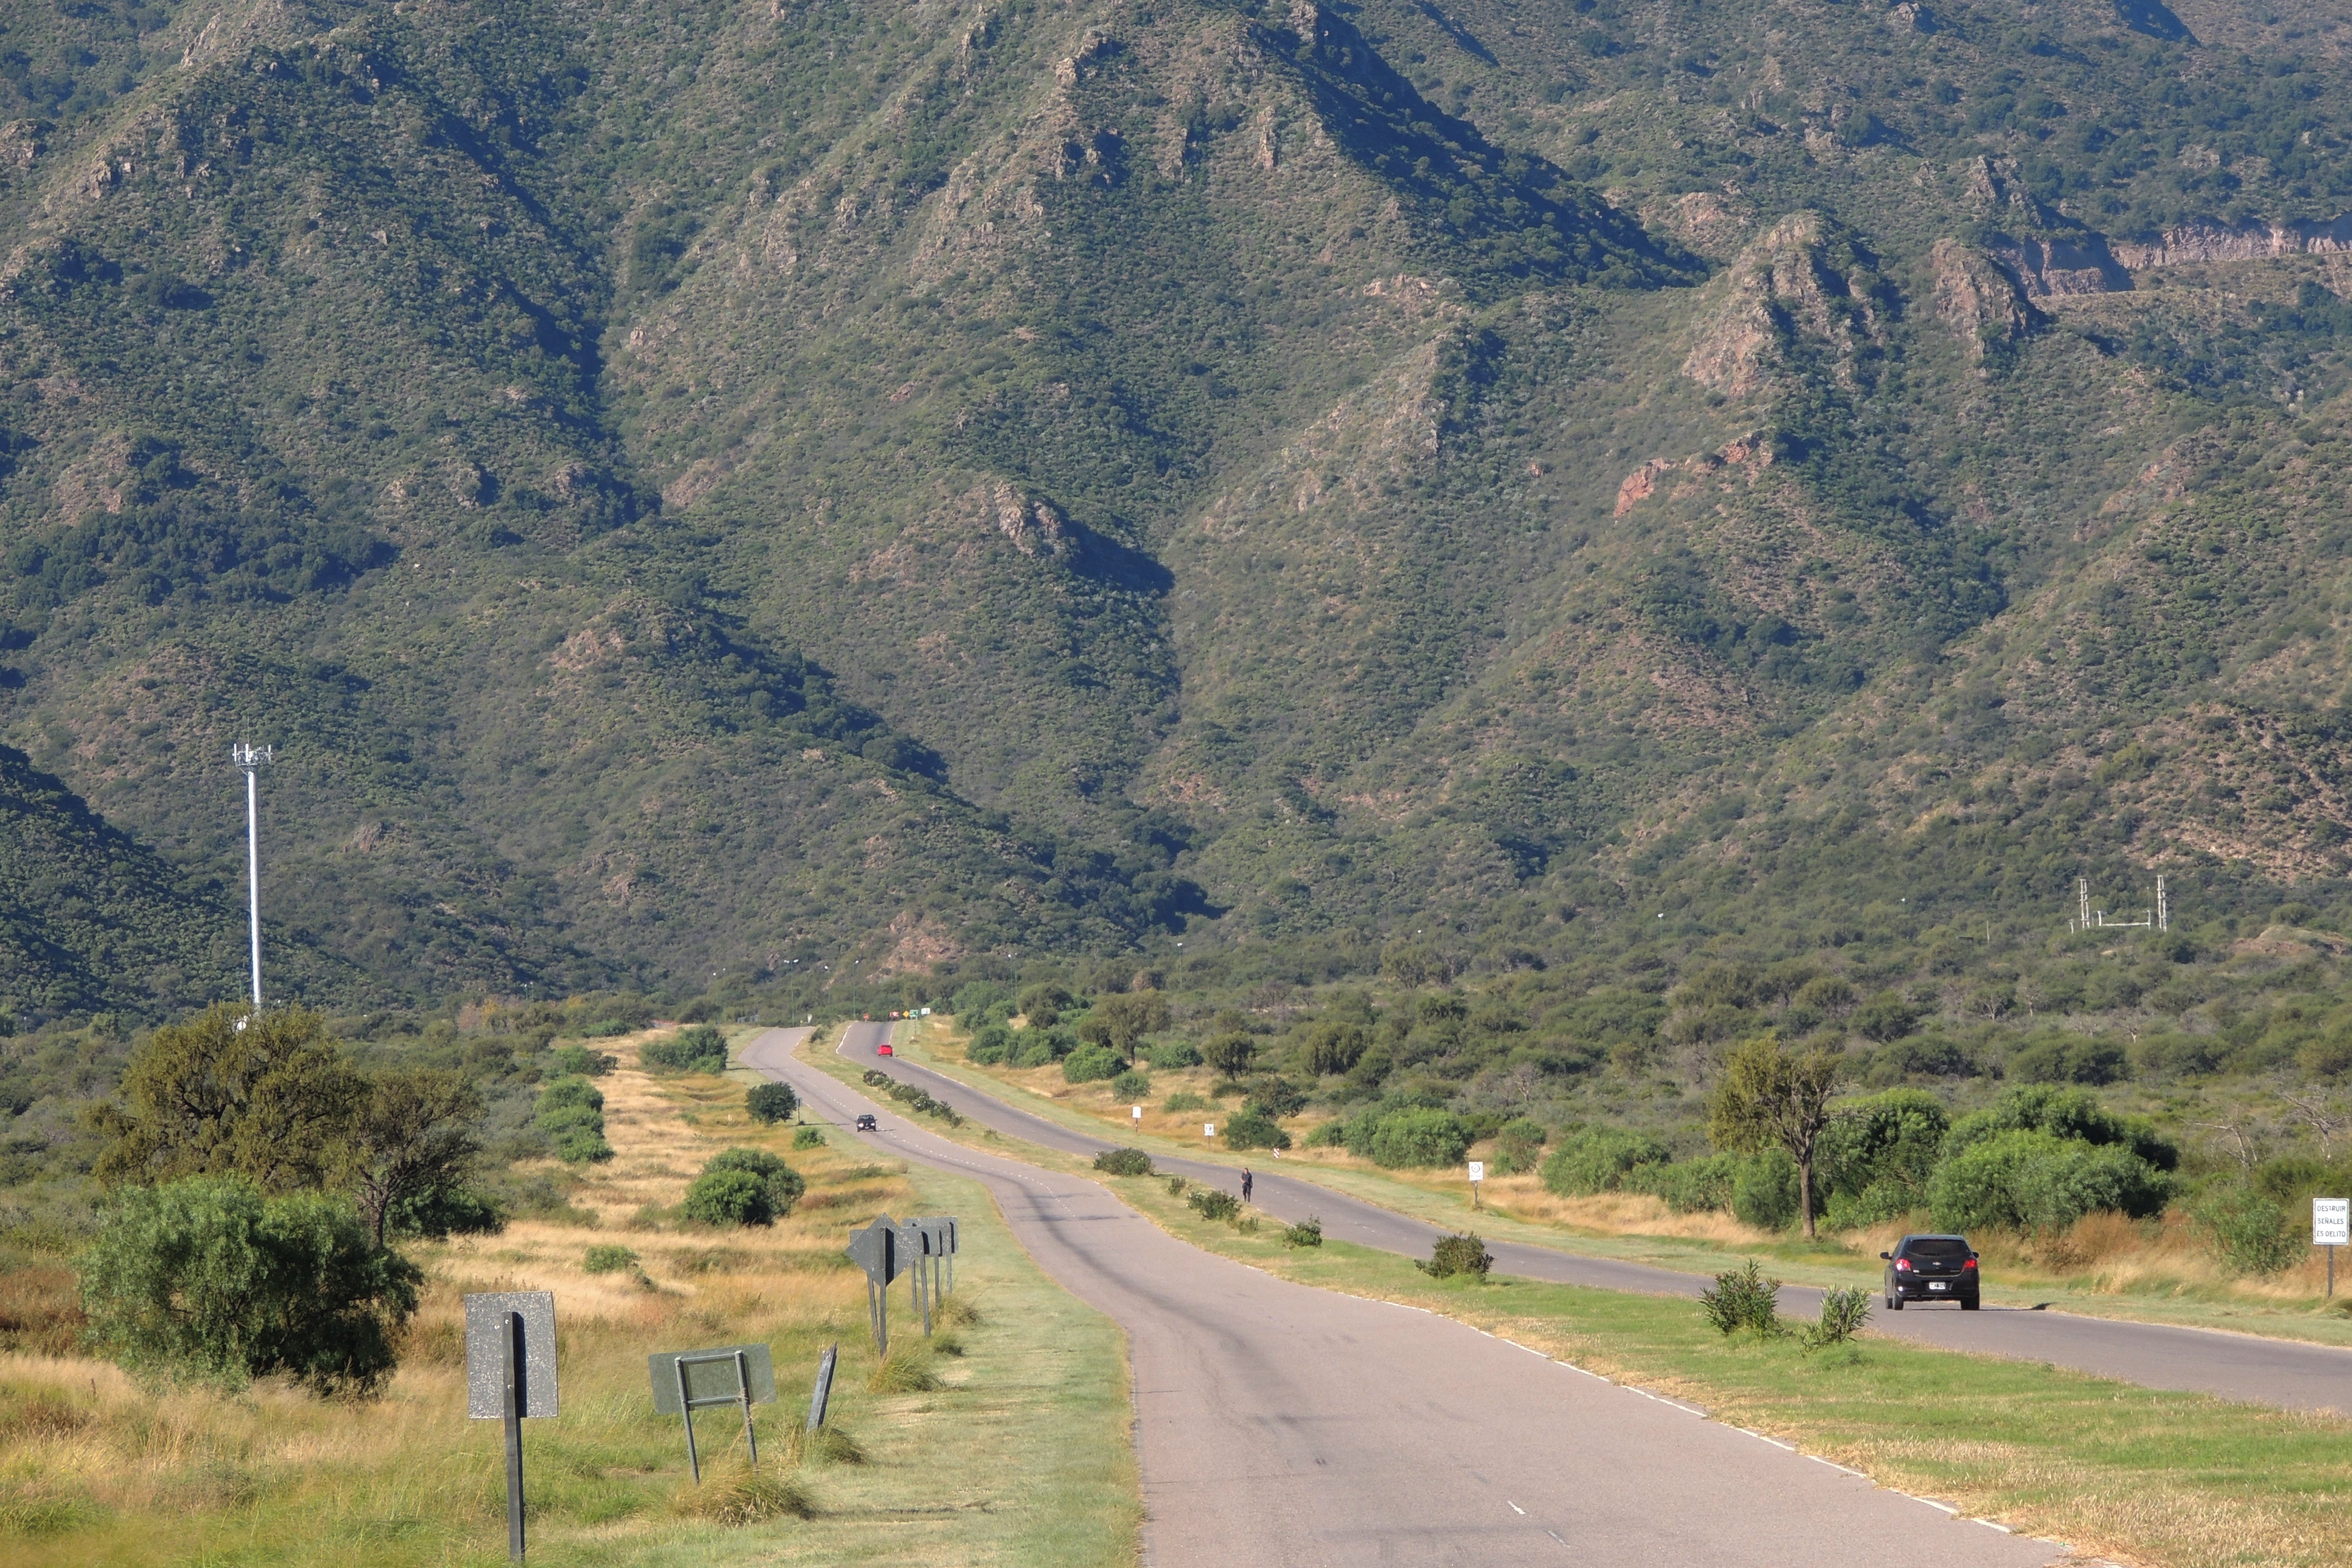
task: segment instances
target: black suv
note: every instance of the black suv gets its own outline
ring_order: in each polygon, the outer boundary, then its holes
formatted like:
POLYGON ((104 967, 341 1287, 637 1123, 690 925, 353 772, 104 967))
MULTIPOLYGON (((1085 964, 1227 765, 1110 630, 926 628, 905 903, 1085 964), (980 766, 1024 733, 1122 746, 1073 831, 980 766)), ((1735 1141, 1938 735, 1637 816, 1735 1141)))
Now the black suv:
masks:
POLYGON ((1980 1307, 1979 1258, 1964 1237, 1943 1235, 1906 1236, 1893 1252, 1880 1254, 1885 1260, 1884 1300, 1888 1310, 1900 1310, 1907 1301, 1957 1300, 1965 1310, 1975 1310, 1980 1307))

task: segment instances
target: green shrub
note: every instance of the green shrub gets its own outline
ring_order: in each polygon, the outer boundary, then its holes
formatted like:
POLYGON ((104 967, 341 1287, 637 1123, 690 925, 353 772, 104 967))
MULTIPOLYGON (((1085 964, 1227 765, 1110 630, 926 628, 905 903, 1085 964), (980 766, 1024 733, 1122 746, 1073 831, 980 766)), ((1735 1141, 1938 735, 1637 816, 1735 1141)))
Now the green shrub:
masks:
POLYGON ((1111 1092, 1116 1099, 1130 1101, 1140 1101, 1150 1096, 1151 1086, 1149 1077, 1140 1071, 1130 1069, 1122 1072, 1110 1085, 1111 1092))
POLYGON ((1198 1066, 1202 1062, 1202 1054, 1196 1047, 1185 1042, 1163 1042, 1148 1047, 1142 1055, 1154 1068, 1166 1070, 1178 1070, 1198 1066))
POLYGON ((1070 1052, 1060 1048, 1060 1031, 1031 1028, 1018 1032, 1006 1059, 1010 1066, 1025 1068, 1050 1066, 1070 1052))
POLYGON ((822 1130, 816 1127, 804 1125, 797 1129, 794 1134, 792 1146, 795 1151, 827 1147, 827 1141, 822 1130))
POLYGON ((1311 1148, 1325 1147, 1343 1147, 1347 1144, 1349 1130, 1349 1119, 1336 1118, 1315 1126, 1306 1136, 1305 1145, 1311 1148))
POLYGON ((1694 1161, 1638 1164, 1622 1178, 1622 1190, 1658 1196, 1673 1213, 1728 1212, 1733 1206, 1735 1182, 1742 1163, 1738 1154, 1716 1153, 1694 1161))
POLYGON ((946 1009, 956 1018, 969 1019, 999 1004, 1010 1000, 1003 986, 984 980, 967 983, 956 990, 946 1009))
POLYGON ((806 1188, 803 1179, 776 1156, 762 1151, 731 1148, 712 1158, 688 1189, 683 1209, 689 1219, 713 1226, 765 1226, 789 1212, 806 1188))
POLYGON ((1517 1118, 1507 1122, 1496 1134, 1493 1163, 1495 1174, 1513 1175, 1537 1168, 1546 1139, 1544 1129, 1531 1119, 1517 1118))
POLYGON ((1134 1148, 1119 1148, 1100 1152, 1095 1158, 1092 1168, 1112 1174, 1123 1176, 1143 1176, 1153 1174, 1152 1162, 1147 1152, 1134 1148))
POLYGON ((1203 1187, 1193 1190, 1187 1197, 1188 1205, 1207 1219, 1231 1221, 1239 1215, 1240 1202, 1234 1194, 1214 1188, 1203 1187))
POLYGON ((772 1225, 776 1215, 766 1183, 750 1173, 742 1170, 706 1171, 688 1186, 682 1207, 688 1218, 705 1225, 746 1226, 772 1225))
POLYGON ((627 1247, 616 1244, 599 1244, 586 1248, 583 1267, 584 1272, 594 1275, 635 1270, 640 1264, 639 1256, 627 1247))
POLYGON ((617 1068, 617 1058, 613 1055, 594 1052, 580 1046, 564 1046, 554 1048, 551 1063, 559 1074, 602 1077, 617 1068))
POLYGON ((1168 1191, 1171 1196, 1180 1196, 1183 1194, 1188 1184, 1187 1178, 1180 1174, 1171 1174, 1166 1177, 1168 1191))
POLYGON ((99 1236, 80 1259, 82 1300, 92 1347, 132 1368, 196 1375, 233 1384, 280 1372, 321 1393, 372 1391, 395 1369, 395 1333, 415 1310, 419 1273, 394 1251, 373 1247, 367 1229, 348 1200, 310 1192, 268 1198, 243 1177, 196 1177, 153 1188, 129 1188, 110 1200, 99 1236))
POLYGON ((1297 1114, 1305 1109, 1308 1096, 1297 1085, 1277 1077, 1260 1081, 1246 1100, 1243 1108, 1244 1114, 1258 1115, 1276 1121, 1297 1114))
POLYGON ((1317 1026, 1305 1037, 1300 1054, 1301 1064, 1308 1073, 1318 1076, 1345 1074, 1358 1063, 1370 1045, 1370 1037, 1360 1025, 1342 1020, 1333 1020, 1317 1026))
POLYGON ((1748 1259, 1742 1268, 1717 1274, 1712 1287, 1702 1291, 1699 1299, 1703 1312, 1709 1323, 1727 1337, 1744 1330, 1753 1331, 1759 1338, 1769 1338, 1780 1331, 1777 1318, 1777 1293, 1781 1281, 1761 1276, 1757 1261, 1748 1259))
POLYGON ((1294 1248, 1304 1247, 1320 1247, 1324 1240, 1319 1216, 1312 1216, 1297 1225, 1286 1226, 1281 1237, 1286 1246, 1294 1248))
POLYGON ((1591 1129, 1564 1136, 1541 1165, 1540 1177, 1547 1189, 1561 1196, 1589 1195, 1622 1189, 1628 1173, 1643 1166, 1666 1163, 1672 1157, 1666 1146, 1653 1137, 1618 1129, 1591 1129))
POLYGON ((1471 1127, 1464 1118, 1451 1111, 1417 1108, 1391 1112, 1378 1120, 1369 1142, 1370 1158, 1385 1168, 1423 1168, 1446 1166, 1461 1162, 1473 1140, 1471 1127))
POLYGON ((1062 1061, 1065 1079, 1074 1084, 1114 1079, 1127 1070, 1125 1063, 1117 1052, 1106 1045, 1088 1045, 1081 1047, 1062 1061))
POLYGON ((721 1073, 728 1069, 729 1055, 725 1038, 719 1030, 704 1024, 684 1028, 668 1039, 650 1042, 640 1048, 640 1062, 651 1070, 677 1072, 721 1073))
POLYGON ((789 1121, 797 1111, 799 1103, 795 1091, 787 1084, 777 1082, 754 1085, 746 1093, 746 1108, 751 1117, 759 1123, 771 1125, 789 1121))
POLYGON ((1180 1091, 1171 1096, 1164 1103, 1162 1110, 1171 1114, 1208 1110, 1211 1102, 1198 1093, 1188 1091, 1180 1091))
POLYGON ((2261 1277, 2279 1273, 2302 1259, 2307 1238, 2283 1206, 2259 1191, 2233 1184, 2209 1190, 2189 1205, 2190 1216, 2211 1237, 2217 1250, 2236 1272, 2261 1277))
POLYGON ((1288 1132, 1266 1117, 1245 1112, 1228 1122, 1224 1130, 1227 1147, 1232 1150, 1286 1149, 1292 1146, 1292 1140, 1288 1132))
POLYGON ((986 1066, 1002 1064, 1012 1054, 1016 1037, 1013 1030, 1000 1023, 993 1023, 980 1028, 973 1036, 967 1050, 967 1058, 974 1064, 986 1066))
POLYGON ((534 1124, 548 1136, 558 1157, 574 1163, 612 1159, 614 1152, 604 1135, 603 1095, 586 1077, 572 1076, 556 1079, 541 1091, 534 1110, 534 1124))
POLYGON ((1990 1107, 1959 1119, 1953 1124, 1941 1147, 1942 1157, 1948 1161, 1985 1140, 2013 1131, 2029 1131, 2095 1145, 2122 1147, 2160 1172, 2177 1169, 2179 1151, 2142 1117, 2120 1115, 2107 1110, 2085 1089, 2033 1085, 2012 1088, 1990 1107))
POLYGON ((1416 1268, 1435 1278, 1463 1276, 1484 1279, 1491 1269, 1494 1258, 1485 1250, 1481 1237, 1473 1233, 1444 1237, 1434 1244, 1431 1259, 1416 1262, 1416 1268))
POLYGON ((1957 1232, 1988 1228, 2063 1228, 2093 1212, 2117 1211, 2140 1218, 2160 1212, 2172 1188, 2168 1176, 2119 1143, 2096 1144, 2033 1131, 2011 1131, 1980 1140, 1937 1168, 1927 1192, 1934 1222, 1940 1228, 1957 1232))
POLYGON ((1868 1290, 1861 1287, 1833 1288, 1825 1292, 1818 1322, 1804 1329, 1801 1347, 1808 1352, 1851 1342, 1867 1322, 1872 1310, 1868 1290))
POLYGON ((1800 1178, 1795 1162, 1784 1150, 1767 1149, 1741 1162, 1732 1182, 1731 1210, 1739 1221, 1763 1230, 1773 1231, 1787 1229, 1800 1218, 1800 1178))

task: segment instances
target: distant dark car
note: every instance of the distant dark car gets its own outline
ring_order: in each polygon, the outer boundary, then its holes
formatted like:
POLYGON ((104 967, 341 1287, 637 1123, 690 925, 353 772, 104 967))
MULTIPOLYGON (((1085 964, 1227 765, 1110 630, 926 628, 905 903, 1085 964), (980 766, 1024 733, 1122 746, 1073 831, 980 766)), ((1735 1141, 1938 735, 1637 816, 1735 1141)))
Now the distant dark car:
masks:
POLYGON ((892 1057, 894 1053, 893 1047, 887 1042, 877 1047, 877 1055, 884 1057, 892 1057))
POLYGON ((862 1131, 873 1131, 877 1130, 877 1122, 875 1114, 859 1114, 855 1120, 855 1130, 862 1131))
POLYGON ((1884 1298, 1888 1310, 1900 1310, 1909 1301, 1957 1300, 1964 1310, 1978 1310, 1980 1303, 1979 1258, 1964 1237, 1947 1235, 1906 1236, 1893 1252, 1880 1254, 1885 1261, 1884 1298))

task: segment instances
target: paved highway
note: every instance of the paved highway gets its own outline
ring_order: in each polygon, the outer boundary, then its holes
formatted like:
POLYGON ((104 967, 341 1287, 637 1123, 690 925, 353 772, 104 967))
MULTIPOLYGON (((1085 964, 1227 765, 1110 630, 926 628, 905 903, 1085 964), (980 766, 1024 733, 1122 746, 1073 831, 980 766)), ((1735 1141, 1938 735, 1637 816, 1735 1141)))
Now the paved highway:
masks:
MULTIPOLYGON (((1937 1346, 2060 1365, 2152 1387, 2196 1392, 2285 1407, 2352 1413, 2352 1351, 2247 1335, 1995 1306, 1989 1302, 1979 1313, 1965 1313, 1955 1305, 1874 1311, 1874 1331, 1937 1346)), ((1433 1226, 1285 1173, 1271 1160, 1255 1166, 1254 1205, 1289 1223, 1318 1215, 1328 1237, 1420 1258, 1444 1232, 1433 1226)), ((846 1025, 838 1051, 860 1067, 880 1067, 903 1081, 916 1083, 971 1118, 1010 1136, 1088 1157, 1116 1143, 1078 1131, 903 1058, 881 1059, 873 1049, 887 1038, 887 1024, 846 1025)), ((1695 1296, 1708 1281, 1701 1276, 1517 1243, 1489 1241, 1497 1271, 1533 1279, 1643 1293, 1695 1296)), ((1230 1166, 1155 1155, 1155 1166, 1238 1192, 1238 1173, 1230 1166)), ((1822 1291, 1791 1285, 1781 1291, 1783 1312, 1817 1316, 1822 1291)))
MULTIPOLYGON (((1438 1316, 1293 1284, 1177 1241, 1091 1181, 974 1152, 939 1137, 792 1057, 805 1030, 769 1030, 742 1053, 748 1066, 793 1085, 814 1115, 848 1126, 861 1110, 877 1113, 879 1131, 856 1135, 902 1157, 976 1178, 990 1190, 1024 1247, 1063 1285, 1122 1325, 1129 1342, 1146 1518, 1144 1562, 1153 1568, 1317 1568, 1391 1563, 1420 1568, 1499 1568, 1600 1562, 1633 1568, 1876 1568, 1893 1551, 1949 1568, 2037 1568, 2063 1555, 2060 1547, 1966 1521, 1675 1405, 1596 1378, 1438 1316)), ((869 1054, 887 1026, 850 1025, 846 1048, 869 1054)), ((895 1077, 916 1078, 910 1064, 891 1063, 895 1077)))

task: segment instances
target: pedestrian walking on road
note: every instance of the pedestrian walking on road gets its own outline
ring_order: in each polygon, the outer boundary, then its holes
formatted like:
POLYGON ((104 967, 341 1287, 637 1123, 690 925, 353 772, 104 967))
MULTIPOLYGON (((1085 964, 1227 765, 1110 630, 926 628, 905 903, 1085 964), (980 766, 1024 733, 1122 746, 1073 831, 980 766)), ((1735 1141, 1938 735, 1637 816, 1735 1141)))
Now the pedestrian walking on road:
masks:
POLYGON ((1252 1172, 1246 1166, 1242 1174, 1241 1195, 1244 1202, 1250 1202, 1253 1191, 1254 1180, 1252 1172))

